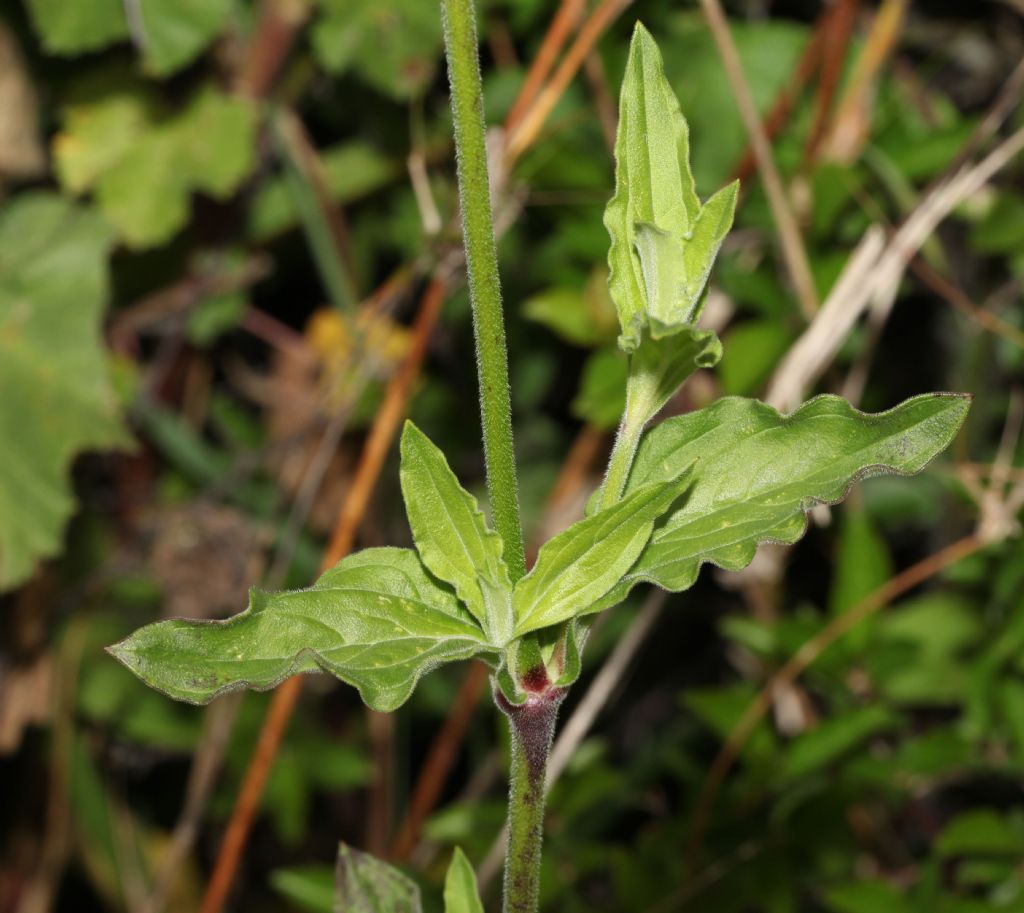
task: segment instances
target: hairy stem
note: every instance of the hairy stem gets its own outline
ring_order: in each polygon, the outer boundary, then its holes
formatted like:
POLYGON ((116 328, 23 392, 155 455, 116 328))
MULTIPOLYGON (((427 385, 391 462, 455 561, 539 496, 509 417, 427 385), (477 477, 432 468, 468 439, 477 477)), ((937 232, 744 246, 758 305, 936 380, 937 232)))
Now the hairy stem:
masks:
POLYGON ((458 182, 469 288, 473 314, 480 394, 484 451, 490 500, 496 529, 503 539, 505 557, 513 583, 525 575, 525 556, 520 517, 512 432, 506 344, 489 188, 482 95, 473 0, 442 0, 442 13, 456 147, 458 182))
POLYGON ((600 495, 599 509, 604 509, 616 503, 622 497, 643 431, 657 410, 658 386, 658 376, 641 368, 635 356, 631 360, 627 389, 626 403, 600 495))
POLYGON ((508 718, 511 736, 511 760, 507 850, 504 881, 504 913, 535 913, 538 904, 547 768, 558 709, 567 689, 552 689, 530 695, 521 706, 509 704, 499 689, 495 687, 495 701, 508 718))

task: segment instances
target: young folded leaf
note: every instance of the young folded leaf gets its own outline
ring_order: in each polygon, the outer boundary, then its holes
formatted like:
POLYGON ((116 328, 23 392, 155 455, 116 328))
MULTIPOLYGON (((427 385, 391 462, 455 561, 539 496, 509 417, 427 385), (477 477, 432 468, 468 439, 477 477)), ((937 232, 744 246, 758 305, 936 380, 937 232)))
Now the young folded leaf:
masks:
POLYGON ((475 874, 468 860, 460 848, 456 848, 447 872, 444 893, 444 913, 485 913, 479 895, 475 874))
POLYGON ((590 612, 591 605, 602 598, 628 572, 648 541, 656 520, 664 514, 689 487, 692 476, 692 466, 682 466, 675 474, 638 489, 613 505, 576 523, 550 540, 541 548, 534 569, 516 584, 513 594, 517 636, 590 612))
POLYGON ((422 901, 418 885, 396 868, 370 854, 359 851, 341 842, 339 848, 335 872, 335 898, 334 909, 346 913, 422 913, 422 901))
POLYGON ((689 129, 664 73, 661 54, 649 33, 638 23, 634 33, 620 96, 620 115, 615 149, 616 165, 615 193, 605 210, 604 221, 611 238, 609 291, 618 310, 622 332, 618 344, 629 353, 641 346, 644 330, 655 340, 696 322, 707 277, 732 222, 738 191, 737 182, 721 189, 701 206, 689 164, 689 129))
POLYGON ((173 620, 148 625, 108 650, 146 683, 175 699, 204 704, 219 694, 244 687, 260 690, 270 689, 292 674, 323 670, 358 688, 364 702, 374 710, 392 711, 407 700, 420 676, 441 663, 463 659, 489 650, 480 625, 461 607, 454 594, 431 579, 412 550, 376 547, 350 556, 325 573, 310 589, 276 593, 251 590, 249 609, 230 619, 212 622, 173 620))
POLYGON ((699 456, 686 500, 660 521, 643 553, 622 582, 595 610, 605 608, 622 599, 634 583, 645 580, 677 592, 694 584, 701 564, 708 562, 733 571, 749 565, 759 544, 770 541, 789 544, 799 540, 806 528, 805 512, 817 503, 836 503, 844 498, 855 481, 885 473, 908 475, 919 471, 948 445, 966 417, 971 398, 952 394, 932 394, 915 397, 884 413, 864 414, 837 396, 818 396, 787 417, 764 403, 736 397, 725 398, 702 410, 669 419, 650 431, 641 443, 626 491, 641 490, 673 476, 699 456))
POLYGON ((460 485, 441 451, 411 422, 406 422, 401 439, 401 485, 413 538, 423 563, 433 574, 452 585, 459 597, 481 624, 492 643, 503 644, 511 637, 513 624, 511 605, 512 584, 502 555, 503 545, 499 534, 490 530, 475 498, 460 485))

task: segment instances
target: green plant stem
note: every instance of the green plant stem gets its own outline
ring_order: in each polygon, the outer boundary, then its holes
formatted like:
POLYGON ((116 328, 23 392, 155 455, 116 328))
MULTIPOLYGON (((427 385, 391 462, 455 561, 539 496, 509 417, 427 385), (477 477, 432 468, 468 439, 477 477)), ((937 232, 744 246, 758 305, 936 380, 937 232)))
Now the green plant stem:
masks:
POLYGON ((643 431, 657 410, 659 376, 638 368, 639 358, 632 356, 627 387, 626 404, 617 434, 600 496, 599 509, 604 509, 616 503, 622 497, 643 431))
POLYGON ((495 689, 495 700, 509 721, 511 737, 511 761, 508 823, 509 827, 504 880, 504 913, 535 913, 538 905, 547 769, 558 709, 567 690, 558 688, 530 695, 524 704, 515 706, 508 703, 499 690, 495 689))
POLYGON ((442 14, 455 136, 458 181, 469 289, 472 307, 480 392, 483 441, 489 493, 495 527, 504 541, 504 554, 513 584, 525 574, 525 555, 520 517, 513 441, 505 334, 489 188, 482 91, 473 0, 442 0, 442 14))

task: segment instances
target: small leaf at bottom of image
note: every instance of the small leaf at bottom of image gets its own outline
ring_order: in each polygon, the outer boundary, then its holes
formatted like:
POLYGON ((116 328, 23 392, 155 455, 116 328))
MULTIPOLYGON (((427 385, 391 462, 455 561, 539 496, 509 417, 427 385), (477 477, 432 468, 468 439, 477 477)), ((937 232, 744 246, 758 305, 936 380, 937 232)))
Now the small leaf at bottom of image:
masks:
POLYGON ((485 913, 480 899, 475 874, 465 854, 457 846, 447 872, 444 893, 444 913, 485 913))
POLYGON ((334 908, 337 913, 422 913, 422 905, 419 887, 398 869, 367 853, 357 850, 343 843, 339 847, 336 867, 334 908))

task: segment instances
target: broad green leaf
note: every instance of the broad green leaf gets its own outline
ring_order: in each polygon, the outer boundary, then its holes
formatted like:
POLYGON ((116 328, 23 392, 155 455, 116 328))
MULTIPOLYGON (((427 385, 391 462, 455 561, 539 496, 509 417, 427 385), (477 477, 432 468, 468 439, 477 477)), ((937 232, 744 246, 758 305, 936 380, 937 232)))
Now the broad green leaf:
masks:
POLYGON ((789 544, 799 540, 806 528, 805 512, 817 503, 835 503, 843 499, 854 481, 885 473, 911 474, 920 470, 950 443, 966 416, 970 397, 948 394, 931 394, 913 398, 886 412, 865 415, 837 396, 818 396, 787 417, 758 401, 729 397, 701 410, 667 420, 649 432, 642 442, 626 488, 627 493, 671 478, 698 458, 687 499, 662 521, 622 587, 645 579, 676 592, 694 584, 701 564, 709 562, 729 570, 739 570, 751 562, 758 544, 771 541, 789 544))
POLYGON ((433 574, 452 585, 461 600, 483 627, 492 643, 504 644, 511 635, 513 624, 511 601, 512 584, 503 557, 503 544, 500 536, 489 528, 475 498, 462 488, 441 451, 413 424, 407 421, 402 434, 400 480, 413 538, 423 563, 433 574))
MULTIPOLYGON (((540 549, 536 564, 530 572, 516 584, 513 596, 517 635, 549 626, 596 610, 594 605, 613 588, 634 563, 650 537, 656 519, 663 515, 689 486, 692 476, 692 466, 680 466, 675 475, 638 489, 616 503, 576 523, 550 540, 540 549)), ((602 603, 600 608, 609 608, 609 603, 602 603)))
POLYGON ((365 703, 377 711, 393 711, 410 696, 420 676, 440 663, 467 658, 488 649, 482 631, 458 603, 454 595, 431 580, 413 551, 378 547, 349 556, 323 575, 310 589, 275 593, 252 590, 248 610, 222 622, 171 620, 146 626, 109 650, 147 684, 179 700, 204 704, 219 694, 245 687, 263 691, 298 673, 323 670, 358 688, 365 703))
POLYGON ((444 891, 445 913, 485 913, 479 895, 474 870, 460 848, 456 847, 447 872, 444 891))
POLYGON ((126 4, 119 0, 26 0, 33 24, 46 50, 51 53, 71 56, 93 51, 133 38, 142 56, 145 70, 155 75, 169 75, 194 60, 219 33, 232 7, 231 0, 137 0, 137 33, 132 36, 126 12, 126 4))
POLYGON ((719 248, 731 225, 739 186, 735 183, 719 190, 702 208, 690 169, 688 127, 664 72, 661 55, 651 35, 638 23, 633 36, 620 97, 619 122, 615 148, 616 166, 615 192, 606 209, 604 220, 612 240, 609 257, 611 295, 618 311, 621 328, 620 346, 629 353, 639 348, 645 328, 656 339, 676 332, 681 327, 696 321, 704 288, 719 248))
POLYGON ((336 869, 334 909, 346 913, 421 913, 422 907, 419 886, 396 868, 368 854, 354 849, 342 843, 339 847, 336 869))
POLYGON ((114 241, 109 227, 97 214, 51 194, 27 193, 8 203, 0 216, 0 403, 0 591, 16 585, 30 576, 38 559, 60 553, 63 529, 75 505, 67 476, 73 459, 80 451, 128 444, 108 380, 108 368, 100 334, 101 320, 108 296, 108 257, 114 241))
POLYGON ((422 0, 318 0, 322 10, 312 29, 312 45, 317 58, 325 69, 339 76, 351 69, 378 91, 399 100, 409 99, 423 92, 433 77, 442 42, 440 17, 435 6, 422 0))
POLYGON ((207 88, 197 93, 181 111, 169 115, 140 91, 123 90, 69 106, 64 112, 64 126, 54 141, 55 167, 63 185, 76 194, 94 189, 99 205, 129 246, 144 248, 167 242, 188 220, 192 192, 201 192, 224 199, 236 190, 253 167, 256 111, 250 102, 207 88), (147 187, 147 193, 138 193, 138 187, 147 187))

